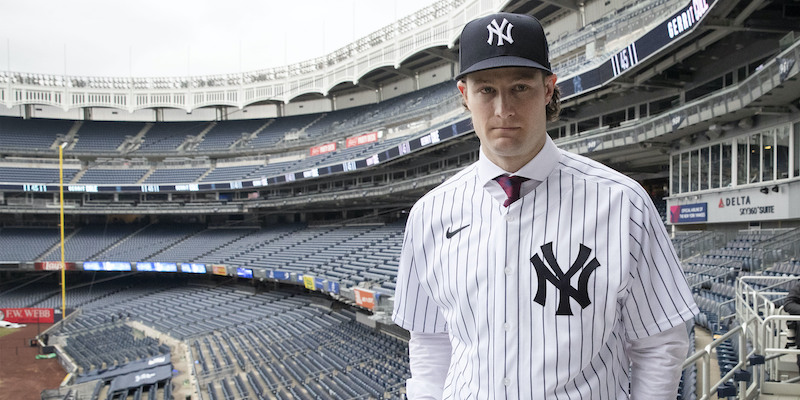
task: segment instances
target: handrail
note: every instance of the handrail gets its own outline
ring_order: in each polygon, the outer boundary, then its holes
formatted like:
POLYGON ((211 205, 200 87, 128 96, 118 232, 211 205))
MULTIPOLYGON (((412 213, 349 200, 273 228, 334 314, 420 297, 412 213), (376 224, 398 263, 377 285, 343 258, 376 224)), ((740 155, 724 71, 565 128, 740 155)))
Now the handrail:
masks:
MULTIPOLYGON (((748 363, 748 360, 751 354, 746 353, 746 333, 749 327, 759 317, 753 316, 738 327, 730 330, 690 356, 683 362, 682 369, 688 368, 695 364, 698 360, 702 360, 701 367, 701 371, 697 374, 701 376, 700 400, 707 400, 715 397, 717 389, 733 377, 738 370, 744 369, 748 363), (737 364, 726 374, 713 384, 711 384, 710 370, 711 368, 711 354, 714 353, 716 348, 732 337, 739 334, 739 351, 737 364)), ((740 382, 740 399, 744 400, 743 395, 754 388, 746 387, 746 382, 740 382)))

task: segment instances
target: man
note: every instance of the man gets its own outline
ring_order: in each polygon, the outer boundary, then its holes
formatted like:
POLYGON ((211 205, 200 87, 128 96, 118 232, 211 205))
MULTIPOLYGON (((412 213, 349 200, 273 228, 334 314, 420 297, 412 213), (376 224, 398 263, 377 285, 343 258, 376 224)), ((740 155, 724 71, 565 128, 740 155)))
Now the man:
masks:
POLYGON ((400 265, 393 320, 412 334, 409 346, 412 376, 407 383, 408 399, 674 399, 688 347, 687 323, 698 311, 660 218, 647 193, 636 182, 592 160, 559 150, 546 133, 546 119, 558 117, 557 77, 551 72, 545 35, 539 21, 529 16, 501 13, 470 21, 461 33, 459 87, 481 144, 479 160, 421 198, 409 213, 400 265))
MULTIPOLYGON (((783 307, 784 311, 791 315, 800 315, 800 280, 792 285, 786 298, 783 307)), ((797 348, 797 337, 798 325, 797 321, 787 321, 786 323, 788 332, 786 348, 797 348)), ((796 363, 800 370, 800 353, 796 357, 796 363)))

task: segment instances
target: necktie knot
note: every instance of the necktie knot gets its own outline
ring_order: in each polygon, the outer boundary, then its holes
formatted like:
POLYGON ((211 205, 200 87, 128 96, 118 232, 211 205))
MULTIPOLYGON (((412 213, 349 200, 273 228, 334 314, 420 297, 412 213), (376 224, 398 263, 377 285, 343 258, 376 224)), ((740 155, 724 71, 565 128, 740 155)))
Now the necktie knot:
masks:
POLYGON ((507 207, 511 204, 516 201, 520 198, 520 192, 521 184, 530 179, 519 176, 509 176, 504 174, 493 179, 498 182, 507 195, 507 200, 503 203, 504 207, 507 207))

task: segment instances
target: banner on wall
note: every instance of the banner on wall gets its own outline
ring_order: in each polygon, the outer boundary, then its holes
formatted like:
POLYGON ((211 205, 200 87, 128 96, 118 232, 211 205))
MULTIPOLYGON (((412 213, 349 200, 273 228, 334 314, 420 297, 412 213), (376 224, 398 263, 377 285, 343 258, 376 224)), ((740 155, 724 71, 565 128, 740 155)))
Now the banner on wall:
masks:
POLYGON ((756 221, 782 220, 796 218, 800 215, 800 209, 790 206, 789 186, 766 183, 764 185, 735 190, 730 190, 714 193, 709 193, 693 196, 692 203, 688 204, 680 204, 681 199, 668 199, 669 223, 673 224, 692 223, 732 223, 756 221))
POLYGON ((304 287, 307 289, 311 290, 315 290, 316 289, 315 284, 315 280, 313 276, 304 275, 303 278, 304 287))
POLYGON ((365 134, 348 138, 346 140, 346 148, 349 148, 370 143, 377 142, 378 140, 378 132, 372 132, 365 134))
POLYGON ((29 324, 32 323, 54 323, 54 310, 51 308, 0 308, 0 320, 13 323, 29 324))
POLYGON ((227 271, 226 266, 222 265, 215 265, 211 264, 212 270, 212 274, 216 275, 225 276, 227 275, 227 271))
POLYGON ((271 277, 274 279, 283 280, 287 280, 287 282, 290 278, 290 273, 286 271, 274 270, 271 277))
MULTIPOLYGON (((36 270, 53 271, 61 270, 62 263, 59 261, 46 261, 42 262, 35 262, 34 267, 36 270)), ((77 270, 76 263, 72 262, 65 262, 64 264, 66 270, 77 270)))
POLYGON ((327 291, 331 293, 338 294, 339 294, 339 282, 333 281, 328 281, 327 284, 327 291))
POLYGON ((375 296, 374 292, 358 288, 354 288, 354 292, 355 296, 356 304, 360 306, 368 309, 373 311, 375 304, 375 296))
POLYGON ((321 145, 315 146, 310 149, 310 156, 314 156, 327 153, 332 152, 336 150, 336 142, 332 142, 332 143, 323 144, 321 145))
POLYGON ((707 203, 697 203, 693 204, 670 206, 670 223, 681 223, 704 222, 708 221, 707 203))

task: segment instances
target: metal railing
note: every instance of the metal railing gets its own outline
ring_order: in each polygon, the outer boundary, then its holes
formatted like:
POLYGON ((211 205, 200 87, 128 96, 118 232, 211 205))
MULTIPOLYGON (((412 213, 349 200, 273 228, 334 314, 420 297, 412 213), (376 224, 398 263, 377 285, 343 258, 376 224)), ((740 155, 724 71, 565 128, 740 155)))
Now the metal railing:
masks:
POLYGON ((700 400, 722 397, 735 397, 742 400, 750 400, 756 398, 761 394, 792 395, 800 395, 800 386, 787 379, 788 373, 786 361, 781 358, 787 355, 800 355, 800 348, 786 348, 785 323, 789 321, 800 321, 800 316, 786 315, 777 303, 787 295, 786 286, 797 280, 797 277, 777 277, 757 275, 738 278, 736 282, 736 298, 730 301, 736 302, 736 319, 739 324, 687 358, 683 365, 683 369, 690 368, 699 362, 698 378, 698 395, 700 400), (713 380, 710 373, 717 349, 729 340, 734 340, 739 344, 735 364, 726 366, 730 369, 717 380, 713 380))

